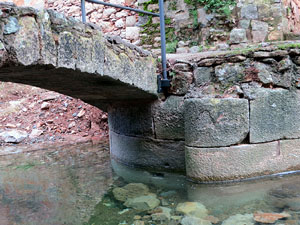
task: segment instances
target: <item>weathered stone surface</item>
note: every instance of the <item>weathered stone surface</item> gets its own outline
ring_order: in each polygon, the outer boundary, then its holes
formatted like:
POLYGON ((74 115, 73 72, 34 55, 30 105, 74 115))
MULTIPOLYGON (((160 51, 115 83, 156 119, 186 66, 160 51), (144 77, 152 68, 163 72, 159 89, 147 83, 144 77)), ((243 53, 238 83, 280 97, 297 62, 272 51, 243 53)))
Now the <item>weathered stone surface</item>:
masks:
POLYGON ((250 20, 244 19, 242 20, 240 20, 239 23, 239 27, 243 29, 248 29, 250 25, 250 20))
POLYGON ((256 99, 250 102, 250 143, 257 143, 290 138, 300 138, 300 123, 298 119, 300 115, 300 96, 298 92, 290 91, 282 89, 262 89, 257 90, 256 99))
POLYGON ((176 212, 183 213, 184 215, 191 216, 204 219, 208 215, 208 211, 204 205, 199 202, 185 202, 183 203, 179 203, 176 208, 176 212))
POLYGON ((292 61, 288 56, 287 58, 286 58, 282 60, 278 63, 278 67, 279 73, 274 74, 273 76, 274 84, 278 85, 279 86, 289 88, 291 87, 296 76, 295 67, 295 66, 292 61))
POLYGON ((114 188, 112 192, 113 192, 114 197, 119 201, 125 202, 126 201, 130 198, 133 198, 145 195, 149 193, 149 188, 145 185, 141 183, 131 183, 121 188, 120 187, 114 188))
POLYGON ((171 217, 171 209, 166 207, 159 207, 154 211, 158 211, 157 212, 152 214, 151 217, 153 221, 169 221, 171 217))
POLYGON ((241 64, 237 63, 225 63, 225 64, 218 66, 215 69, 215 75, 217 79, 222 85, 227 85, 225 86, 231 85, 243 80, 244 76, 244 68, 241 64))
POLYGON ((10 35, 4 35, 5 42, 9 44, 9 46, 5 46, 6 49, 10 49, 10 54, 15 56, 14 63, 19 63, 25 66, 31 65, 32 64, 36 64, 40 58, 40 50, 38 32, 39 27, 34 18, 26 16, 19 19, 18 23, 20 26, 20 28, 16 30, 10 35))
POLYGON ((180 140, 184 140, 184 101, 183 97, 171 96, 165 100, 166 101, 155 104, 152 111, 153 113, 154 129, 155 135, 157 139, 180 140))
POLYGON ((171 93, 175 95, 183 95, 187 93, 191 84, 193 81, 193 74, 190 72, 183 72, 179 71, 181 72, 176 72, 176 74, 172 77, 171 81, 171 85, 170 92, 171 93))
POLYGON ((185 171, 184 150, 184 141, 171 141, 150 139, 131 137, 117 134, 110 130, 110 145, 111 157, 116 160, 123 163, 138 167, 159 169, 177 171, 185 171))
POLYGON ((268 34, 268 23, 256 20, 252 20, 251 22, 252 32, 253 42, 255 42, 256 43, 265 41, 268 34))
POLYGON ((255 221, 253 219, 253 214, 243 214, 245 215, 240 214, 236 214, 236 215, 231 216, 222 223, 222 225, 234 225, 232 224, 239 225, 254 225, 255 223, 255 221))
POLYGON ((133 136, 148 136, 153 137, 153 130, 151 106, 148 104, 125 104, 123 105, 119 105, 108 108, 108 121, 110 130, 115 132, 119 134, 133 136))
POLYGON ((7 143, 19 143, 23 141, 28 136, 27 132, 19 130, 11 130, 9 131, 4 131, 0 133, 0 140, 1 140, 7 143))
POLYGON ((245 42, 247 42, 246 31, 247 30, 239 28, 235 28, 231 31, 230 36, 230 42, 233 44, 237 44, 245 42))
POLYGON ((1 51, 1 60, 0 65, 10 65, 1 73, 0 80, 30 84, 72 96, 98 106, 103 106, 112 100, 129 99, 156 99, 157 85, 155 70, 155 61, 149 53, 131 44, 126 43, 120 39, 109 37, 103 38, 101 32, 95 27, 89 26, 51 10, 38 11, 32 8, 18 8, 11 4, 1 5, 5 8, 6 13, 0 15, 2 22, 0 36, 3 41, 3 47, 6 51, 1 51), (70 83, 76 88, 70 87, 70 83))
POLYGON ((258 74, 258 78, 262 83, 267 84, 273 83, 273 70, 271 66, 263 63, 257 62, 255 62, 254 66, 258 71, 257 76, 258 74))
POLYGON ((15 33, 19 31, 20 27, 18 20, 14 17, 10 16, 12 17, 9 17, 7 23, 4 25, 4 29, 3 34, 5 34, 6 35, 15 33))
POLYGON ((185 141, 187 146, 203 147, 226 146, 241 143, 246 137, 249 132, 249 108, 248 101, 244 99, 189 99, 185 101, 185 141))
POLYGON ((150 210, 156 208, 160 203, 161 202, 157 199, 155 194, 151 194, 143 196, 128 199, 124 204, 125 206, 135 208, 133 209, 144 211, 150 210))
POLYGON ((206 83, 207 83, 211 82, 212 78, 213 68, 211 67, 196 67, 194 70, 194 74, 195 84, 196 86, 200 86, 206 83))
POLYGON ((181 220, 181 224, 184 225, 211 225, 212 223, 210 221, 195 217, 190 216, 186 216, 181 220))
POLYGON ((298 155, 300 154, 300 147, 299 149, 300 140, 284 140, 282 141, 278 141, 267 143, 242 145, 220 148, 198 148, 186 147, 186 173, 189 178, 200 181, 213 181, 236 180, 268 174, 274 174, 280 172, 292 170, 297 170, 300 168, 298 155))
POLYGON ((198 23, 202 24, 200 25, 204 27, 206 26, 208 22, 206 10, 203 8, 199 8, 198 10, 197 8, 197 13, 198 23))
POLYGON ((249 5, 243 5, 243 7, 241 9, 241 18, 244 19, 253 20, 258 19, 258 10, 256 5, 252 4, 247 4, 249 5))

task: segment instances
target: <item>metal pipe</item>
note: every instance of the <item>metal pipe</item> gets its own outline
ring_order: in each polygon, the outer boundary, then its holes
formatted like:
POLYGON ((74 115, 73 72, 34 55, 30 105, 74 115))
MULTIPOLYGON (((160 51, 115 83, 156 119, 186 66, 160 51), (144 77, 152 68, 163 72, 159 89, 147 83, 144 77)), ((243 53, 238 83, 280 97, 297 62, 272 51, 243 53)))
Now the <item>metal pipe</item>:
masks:
POLYGON ((163 0, 159 0, 159 6, 160 22, 160 26, 161 44, 161 52, 162 64, 163 74, 162 87, 169 87, 169 81, 167 77, 166 59, 166 44, 165 29, 165 25, 164 8, 164 2, 163 0))
POLYGON ((127 10, 134 11, 136 12, 145 14, 150 15, 157 17, 158 17, 161 15, 159 14, 146 11, 133 8, 119 5, 109 3, 96 0, 85 0, 88 2, 92 3, 101 4, 107 6, 116 7, 114 8, 119 8, 127 10))
POLYGON ((81 6, 82 18, 82 22, 85 23, 86 23, 86 15, 85 4, 85 0, 81 0, 81 6))

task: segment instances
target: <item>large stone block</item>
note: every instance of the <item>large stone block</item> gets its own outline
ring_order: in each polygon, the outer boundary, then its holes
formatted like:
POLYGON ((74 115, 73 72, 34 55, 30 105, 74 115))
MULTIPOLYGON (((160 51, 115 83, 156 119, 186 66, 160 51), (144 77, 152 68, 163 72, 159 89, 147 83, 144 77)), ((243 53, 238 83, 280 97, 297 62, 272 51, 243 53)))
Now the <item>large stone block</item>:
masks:
POLYGON ((285 140, 283 141, 277 141, 268 143, 258 144, 242 145, 218 148, 201 148, 187 147, 185 148, 186 154, 186 172, 188 177, 194 180, 203 182, 212 181, 239 180, 258 176, 269 175, 281 172, 295 170, 300 170, 300 164, 299 157, 300 151, 300 140, 285 140))
POLYGON ((299 92, 282 89, 265 89, 261 88, 256 91, 256 96, 254 100, 250 101, 250 143, 256 143, 265 142, 282 139, 296 138, 300 138, 300 97, 299 92))
POLYGON ((187 146, 202 147, 206 147, 227 146, 241 143, 247 136, 249 132, 249 105, 247 100, 243 99, 198 99, 189 99, 185 101, 185 138, 187 146))
POLYGON ((215 75, 217 79, 220 83, 226 87, 241 82, 244 78, 245 74, 244 71, 245 69, 243 65, 239 63, 225 63, 219 66, 216 66, 215 71, 215 75))
POLYGON ((122 104, 113 106, 108 109, 108 117, 109 129, 119 134, 133 136, 149 136, 147 137, 153 136, 152 123, 151 106, 148 104, 134 104, 136 105, 128 104, 120 105, 122 104))
POLYGON ((183 97, 171 96, 164 102, 159 102, 159 104, 154 105, 153 110, 153 114, 154 126, 155 134, 157 139, 169 139, 184 140, 184 101, 183 97))
POLYGON ((184 142, 182 141, 165 141, 147 138, 130 137, 124 135, 120 135, 110 130, 110 144, 111 158, 128 165, 145 168, 160 170, 185 171, 184 142))

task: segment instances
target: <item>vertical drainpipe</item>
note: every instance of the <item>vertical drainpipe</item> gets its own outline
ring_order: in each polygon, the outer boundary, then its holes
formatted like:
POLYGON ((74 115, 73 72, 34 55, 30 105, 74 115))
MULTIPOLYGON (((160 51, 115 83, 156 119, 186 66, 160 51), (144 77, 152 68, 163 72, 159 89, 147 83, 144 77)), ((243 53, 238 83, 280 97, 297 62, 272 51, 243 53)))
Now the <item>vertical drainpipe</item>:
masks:
MULTIPOLYGON (((161 78, 161 79, 158 92, 161 92, 166 89, 170 87, 170 82, 167 77, 167 73, 166 62, 167 64, 166 55, 166 44, 165 29, 165 25, 164 6, 164 2, 163 0, 159 0, 159 6, 160 24, 161 43, 161 50, 162 68, 162 77, 158 77, 161 78)), ((159 76, 161 76, 160 74, 159 76)))
POLYGON ((85 4, 85 0, 81 0, 81 6, 82 18, 82 22, 85 23, 86 23, 86 15, 85 4))

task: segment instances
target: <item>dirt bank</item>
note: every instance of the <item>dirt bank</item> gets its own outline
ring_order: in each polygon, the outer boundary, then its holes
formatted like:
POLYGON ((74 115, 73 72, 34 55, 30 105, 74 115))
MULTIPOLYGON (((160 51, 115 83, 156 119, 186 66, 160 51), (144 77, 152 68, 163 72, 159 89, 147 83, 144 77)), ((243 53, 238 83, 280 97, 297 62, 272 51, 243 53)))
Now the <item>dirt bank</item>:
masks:
POLYGON ((91 141, 96 142, 108 138, 107 114, 97 108, 85 103, 81 100, 46 90, 30 86, 11 83, 0 82, 0 145, 27 144, 52 142, 53 143, 67 143, 74 144, 74 143, 91 141))

